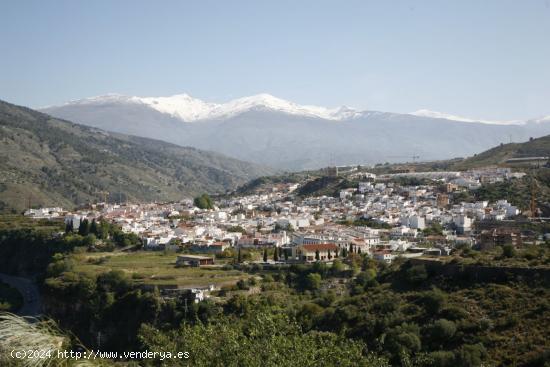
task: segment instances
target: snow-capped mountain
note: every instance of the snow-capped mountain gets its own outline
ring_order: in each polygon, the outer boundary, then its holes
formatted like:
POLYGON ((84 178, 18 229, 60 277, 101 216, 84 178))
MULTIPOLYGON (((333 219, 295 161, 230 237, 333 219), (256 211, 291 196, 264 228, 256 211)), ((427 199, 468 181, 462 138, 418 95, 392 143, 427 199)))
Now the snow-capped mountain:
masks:
POLYGON ((526 121, 518 120, 499 120, 501 121, 494 120, 476 119, 444 113, 436 111, 432 111, 427 109, 421 109, 410 113, 411 115, 434 118, 443 119, 454 121, 466 122, 473 123, 482 123, 500 125, 521 125, 526 123, 526 121))
POLYGON ((341 120, 355 117, 361 115, 360 111, 344 106, 332 109, 317 106, 301 105, 263 93, 256 95, 235 99, 225 103, 218 103, 206 102, 186 94, 180 94, 167 97, 145 97, 127 96, 116 94, 110 94, 67 102, 64 106, 79 105, 95 105, 115 103, 138 104, 143 104, 159 112, 164 113, 187 122, 229 118, 254 109, 262 109, 280 112, 292 115, 319 118, 330 120, 341 120))
POLYGON ((334 108, 301 105, 265 94, 241 98, 224 103, 206 102, 184 94, 167 97, 133 97, 118 95, 110 95, 88 98, 41 110, 57 117, 110 131, 158 139, 182 145, 215 151, 236 158, 284 169, 297 170, 323 167, 332 164, 366 164, 403 161, 414 155, 419 155, 421 160, 433 160, 473 155, 504 142, 520 142, 536 137, 550 134, 550 116, 524 121, 483 121, 424 110, 409 114, 404 114, 373 111, 362 111, 346 107, 334 108))

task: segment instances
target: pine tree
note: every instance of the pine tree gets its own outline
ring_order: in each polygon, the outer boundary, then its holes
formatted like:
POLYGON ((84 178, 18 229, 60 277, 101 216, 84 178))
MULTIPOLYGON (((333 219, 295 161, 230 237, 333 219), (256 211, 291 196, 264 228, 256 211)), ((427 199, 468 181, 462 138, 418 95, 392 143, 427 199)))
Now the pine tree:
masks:
POLYGON ((264 249, 263 257, 263 261, 266 262, 267 262, 268 258, 268 256, 267 249, 264 249))

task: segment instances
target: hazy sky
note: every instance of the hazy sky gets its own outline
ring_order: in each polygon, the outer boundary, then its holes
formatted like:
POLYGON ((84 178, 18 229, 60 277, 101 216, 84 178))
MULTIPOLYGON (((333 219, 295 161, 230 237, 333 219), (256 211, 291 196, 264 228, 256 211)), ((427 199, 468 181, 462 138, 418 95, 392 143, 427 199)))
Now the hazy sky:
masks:
POLYGON ((330 107, 346 105, 358 108, 408 113, 423 108, 454 114, 487 119, 520 119, 550 114, 550 0, 362 1, 280 0, 220 1, 110 1, 0 0, 0 99, 33 107, 62 103, 68 100, 114 92, 128 95, 155 96, 183 93, 211 101, 220 101, 263 92, 304 104, 317 104, 330 107))

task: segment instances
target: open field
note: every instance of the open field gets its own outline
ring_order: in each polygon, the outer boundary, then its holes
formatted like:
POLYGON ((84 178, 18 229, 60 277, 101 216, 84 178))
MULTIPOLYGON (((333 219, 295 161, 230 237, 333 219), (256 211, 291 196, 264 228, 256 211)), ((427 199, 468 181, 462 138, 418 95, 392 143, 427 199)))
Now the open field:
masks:
POLYGON ((120 270, 128 274, 131 279, 137 284, 156 285, 176 285, 181 287, 204 286, 211 284, 218 286, 231 285, 242 279, 248 279, 249 275, 237 270, 225 270, 218 266, 194 268, 192 267, 176 268, 175 263, 177 254, 160 252, 139 251, 130 253, 115 253, 109 252, 88 254, 75 254, 71 256, 75 263, 74 271, 94 276, 113 270, 120 270))

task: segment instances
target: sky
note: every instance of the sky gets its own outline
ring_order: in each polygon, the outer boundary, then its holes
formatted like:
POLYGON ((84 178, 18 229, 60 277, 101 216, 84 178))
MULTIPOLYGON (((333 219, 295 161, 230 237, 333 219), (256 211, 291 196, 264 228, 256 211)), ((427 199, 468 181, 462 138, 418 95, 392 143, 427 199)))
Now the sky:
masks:
POLYGON ((334 107, 342 105, 363 109, 405 113, 425 109, 469 117, 500 120, 521 119, 550 115, 550 0, 498 0, 352 1, 296 0, 167 1, 1 0, 0 5, 0 99, 34 108, 59 104, 71 100, 110 93, 143 96, 165 96, 184 93, 209 101, 218 102, 260 93, 267 93, 299 103, 334 107))

